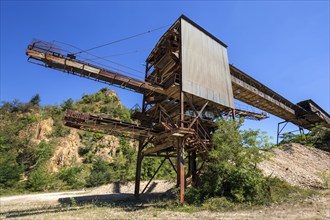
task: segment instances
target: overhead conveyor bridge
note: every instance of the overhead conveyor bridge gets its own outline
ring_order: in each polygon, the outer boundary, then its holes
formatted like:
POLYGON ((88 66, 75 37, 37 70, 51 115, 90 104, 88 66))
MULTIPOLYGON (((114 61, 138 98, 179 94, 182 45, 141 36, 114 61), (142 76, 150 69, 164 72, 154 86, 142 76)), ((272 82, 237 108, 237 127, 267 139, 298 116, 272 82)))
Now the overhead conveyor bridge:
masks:
POLYGON ((291 102, 285 98, 253 78, 230 64, 230 70, 231 74, 234 97, 235 98, 243 102, 267 112, 276 116, 306 129, 310 129, 317 124, 323 124, 323 126, 330 128, 330 116, 320 107, 316 103, 311 100, 302 101, 297 104, 291 102))
MULTIPOLYGON (((316 124, 322 124, 326 127, 330 127, 330 116, 314 102, 310 100, 294 104, 264 85, 232 65, 230 65, 230 70, 232 86, 234 98, 285 120, 304 128, 309 129, 316 124), (311 105, 313 107, 305 107, 311 105)), ((29 60, 33 59, 48 67, 90 79, 99 81, 107 84, 114 85, 143 94, 154 93, 169 96, 173 94, 173 98, 178 99, 173 91, 154 84, 118 73, 77 59, 72 59, 70 56, 62 54, 57 50, 48 47, 46 42, 41 43, 31 43, 25 53, 29 56, 29 60)), ((237 109, 238 115, 249 117, 259 120, 269 117, 266 115, 253 112, 249 112, 237 109)))

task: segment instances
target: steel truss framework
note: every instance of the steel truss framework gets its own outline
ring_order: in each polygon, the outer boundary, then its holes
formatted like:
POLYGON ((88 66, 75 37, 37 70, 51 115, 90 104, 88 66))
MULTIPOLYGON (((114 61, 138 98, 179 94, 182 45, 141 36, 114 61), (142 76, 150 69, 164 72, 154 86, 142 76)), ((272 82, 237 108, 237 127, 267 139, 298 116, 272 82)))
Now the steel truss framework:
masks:
MULTIPOLYGON (((65 116, 64 121, 65 125, 72 127, 89 131, 128 136, 139 141, 136 169, 135 188, 136 197, 141 193, 140 187, 141 167, 144 157, 163 157, 164 159, 147 186, 167 159, 177 174, 177 184, 180 188, 180 202, 184 203, 184 193, 186 182, 195 186, 198 182, 198 175, 197 158, 206 159, 208 152, 212 150, 212 135, 217 129, 215 118, 244 117, 257 120, 265 119, 269 116, 265 113, 259 113, 230 108, 183 91, 182 86, 182 77, 180 19, 185 19, 199 29, 203 29, 185 17, 180 17, 162 37, 146 61, 145 81, 140 80, 84 62, 71 56, 60 53, 58 47, 54 50, 44 42, 34 42, 28 46, 26 53, 29 57, 29 60, 48 67, 108 84, 114 85, 143 94, 142 110, 132 112, 132 118, 139 122, 138 124, 129 123, 93 115, 68 111, 65 116), (185 172, 185 155, 187 159, 188 170, 185 172), (176 158, 176 165, 172 162, 171 158, 176 158)), ((229 68, 234 98, 239 100, 307 129, 320 122, 325 122, 325 126, 330 127, 330 116, 313 102, 309 110, 304 106, 295 105, 230 64, 229 68), (322 114, 313 114, 319 110, 322 114)), ((146 192, 146 186, 141 192, 146 192)), ((278 128, 280 134, 283 129, 278 128)))

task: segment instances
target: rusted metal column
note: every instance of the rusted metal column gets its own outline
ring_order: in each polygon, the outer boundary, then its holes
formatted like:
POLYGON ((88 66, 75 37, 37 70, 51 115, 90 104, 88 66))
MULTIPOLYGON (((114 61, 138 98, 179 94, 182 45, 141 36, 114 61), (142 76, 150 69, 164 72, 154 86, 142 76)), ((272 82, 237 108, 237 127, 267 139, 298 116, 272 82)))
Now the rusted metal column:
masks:
POLYGON ((191 152, 190 164, 191 168, 192 182, 192 186, 195 186, 197 181, 197 172, 196 157, 196 150, 195 150, 191 152))
POLYGON ((180 106, 180 127, 183 128, 184 126, 184 112, 185 114, 184 109, 184 94, 181 90, 180 99, 180 103, 181 101, 180 106))
POLYGON ((188 165, 187 169, 188 167, 187 173, 187 177, 190 177, 192 174, 191 169, 192 165, 191 167, 192 163, 191 153, 189 151, 188 156, 188 165))
MULTIPOLYGON (((177 176, 180 183, 180 203, 183 204, 184 202, 185 181, 184 162, 184 144, 183 137, 179 137, 177 140, 177 150, 178 170, 178 176, 177 176)), ((184 107, 184 93, 181 87, 180 100, 180 127, 183 128, 184 128, 184 116, 185 112, 184 107)))
POLYGON ((176 187, 179 187, 180 185, 180 170, 181 172, 180 167, 180 148, 178 139, 176 139, 174 145, 176 149, 177 153, 176 151, 177 155, 177 170, 176 168, 177 172, 177 176, 176 187))
POLYGON ((184 198, 185 184, 185 180, 184 163, 184 159, 183 154, 184 156, 183 140, 182 138, 178 138, 178 149, 179 153, 178 155, 179 167, 180 173, 179 171, 180 179, 180 203, 183 204, 184 202, 184 198))
POLYGON ((139 197, 140 185, 141 170, 141 166, 143 157, 142 155, 143 141, 141 140, 140 139, 138 148, 137 163, 136 167, 135 184, 135 191, 134 193, 135 197, 139 197))
POLYGON ((232 110, 232 117, 235 122, 236 119, 236 115, 234 107, 232 110))

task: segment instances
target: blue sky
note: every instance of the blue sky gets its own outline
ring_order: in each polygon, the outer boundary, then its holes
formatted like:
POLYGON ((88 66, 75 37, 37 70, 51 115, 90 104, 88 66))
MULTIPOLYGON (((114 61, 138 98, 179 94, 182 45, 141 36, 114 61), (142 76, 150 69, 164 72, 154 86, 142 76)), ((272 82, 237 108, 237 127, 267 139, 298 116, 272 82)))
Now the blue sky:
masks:
MULTIPOLYGON (((55 40, 71 44, 84 49, 106 43, 166 25, 172 24, 180 15, 184 14, 228 45, 229 62, 258 80, 294 103, 307 99, 312 99, 328 112, 330 108, 329 43, 329 1, 265 1, 173 2, 155 2, 77 1, 1 1, 1 86, 0 95, 1 101, 9 101, 16 99, 27 102, 36 93, 40 94, 43 105, 58 104, 69 98, 78 99, 84 93, 92 93, 97 91, 105 85, 28 63, 25 50, 32 38, 48 41, 55 40)), ((133 39, 101 48, 91 52, 101 56, 117 54, 139 50, 137 52, 119 56, 111 56, 110 59, 143 72, 145 68, 143 64, 148 54, 165 30, 163 29, 133 39)), ((274 136, 276 131, 276 124, 282 120, 274 116, 261 122, 247 121, 245 127, 259 128, 274 136)), ((123 103, 129 108, 137 103, 141 104, 141 95, 109 86, 118 93, 123 103)), ((126 70, 142 77, 143 73, 126 70)))

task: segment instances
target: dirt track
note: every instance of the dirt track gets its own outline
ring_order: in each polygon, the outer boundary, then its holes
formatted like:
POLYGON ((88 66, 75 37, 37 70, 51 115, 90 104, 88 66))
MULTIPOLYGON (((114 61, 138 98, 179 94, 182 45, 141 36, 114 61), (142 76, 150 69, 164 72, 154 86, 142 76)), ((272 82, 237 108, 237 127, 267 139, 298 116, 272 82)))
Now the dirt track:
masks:
MULTIPOLYGON (((134 183, 129 183, 124 185, 116 184, 110 184, 91 189, 79 191, 50 193, 24 195, 0 197, 0 219, 8 218, 19 219, 125 219, 129 218, 144 219, 259 219, 330 219, 330 193, 329 189, 318 195, 303 200, 289 203, 275 204, 269 207, 263 207, 224 212, 215 212, 205 211, 187 212, 168 210, 158 207, 158 204, 153 201, 156 199, 165 199, 167 194, 166 192, 174 186, 174 182, 158 181, 154 181, 146 191, 146 195, 142 196, 140 200, 136 200, 133 195, 134 189, 134 183)), ((330 154, 313 148, 308 148, 295 144, 286 146, 282 149, 276 149, 271 152, 272 156, 269 160, 260 165, 264 172, 283 179, 292 184, 301 186, 317 188, 325 187, 319 175, 320 171, 329 172, 330 168, 330 154)), ((142 190, 147 182, 141 182, 141 188, 142 190)))
POLYGON ((236 211, 222 212, 201 211, 195 212, 187 212, 168 210, 158 207, 152 200, 158 198, 164 198, 164 193, 159 193, 160 190, 170 187, 173 183, 161 181, 155 182, 154 192, 141 198, 141 200, 135 200, 133 194, 126 191, 133 189, 131 184, 120 186, 122 193, 117 193, 109 192, 114 190, 119 187, 112 184, 99 187, 93 190, 53 193, 36 194, 2 197, 0 198, 1 210, 0 218, 25 219, 125 219, 129 218, 146 219, 246 219, 330 219, 330 192, 324 194, 308 198, 302 201, 298 201, 294 203, 287 203, 283 204, 236 211), (73 202, 77 204, 74 206, 67 206, 73 202), (108 191, 107 193, 100 193, 108 191))

